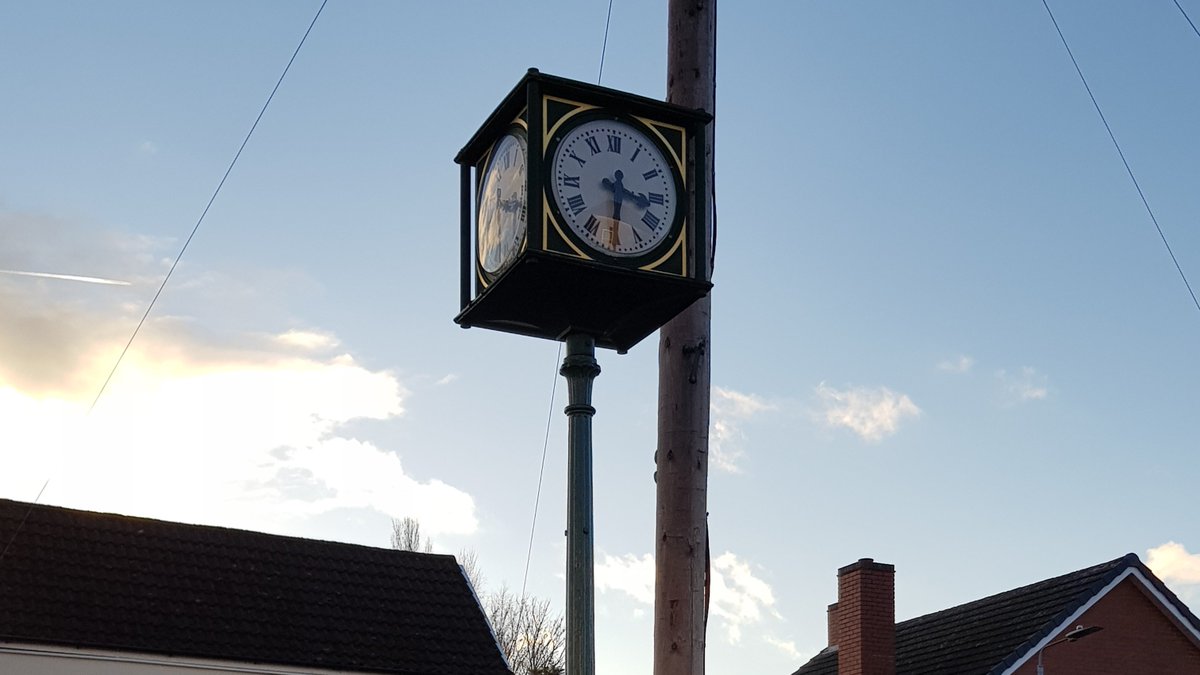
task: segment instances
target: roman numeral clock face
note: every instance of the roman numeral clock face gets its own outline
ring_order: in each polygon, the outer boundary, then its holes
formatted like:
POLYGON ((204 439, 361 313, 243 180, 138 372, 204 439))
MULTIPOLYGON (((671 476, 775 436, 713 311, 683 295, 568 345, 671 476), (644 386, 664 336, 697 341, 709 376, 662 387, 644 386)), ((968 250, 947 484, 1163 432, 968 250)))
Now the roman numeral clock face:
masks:
POLYGON ((527 179, 526 152, 527 141, 523 134, 510 132, 497 141, 479 186, 477 224, 478 255, 480 267, 490 277, 497 275, 507 267, 521 251, 526 232, 526 184, 527 179))
POLYGON ((639 128, 621 120, 597 119, 580 124, 565 134, 554 151, 551 190, 557 209, 573 233, 592 249, 609 256, 632 257, 648 254, 670 234, 678 206, 677 184, 670 164, 659 147, 639 128))

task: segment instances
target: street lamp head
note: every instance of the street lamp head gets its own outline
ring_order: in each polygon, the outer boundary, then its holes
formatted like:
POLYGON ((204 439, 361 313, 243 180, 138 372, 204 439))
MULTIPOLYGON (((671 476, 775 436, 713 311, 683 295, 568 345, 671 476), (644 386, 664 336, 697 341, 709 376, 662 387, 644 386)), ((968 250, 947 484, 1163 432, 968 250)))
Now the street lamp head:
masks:
POLYGON ((1104 629, 1100 626, 1092 626, 1086 627, 1078 624, 1076 628, 1065 634, 1065 639, 1070 642, 1073 642, 1104 629))

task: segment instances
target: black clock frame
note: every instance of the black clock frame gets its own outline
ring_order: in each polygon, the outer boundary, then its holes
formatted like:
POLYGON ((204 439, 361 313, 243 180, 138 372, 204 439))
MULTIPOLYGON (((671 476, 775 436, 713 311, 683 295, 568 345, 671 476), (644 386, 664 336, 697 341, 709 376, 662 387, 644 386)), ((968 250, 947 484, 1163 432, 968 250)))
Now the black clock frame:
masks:
POLYGON ((707 293, 712 285, 707 277, 708 236, 705 170, 705 128, 712 118, 708 113, 585 83, 547 75, 531 68, 454 158, 460 166, 460 214, 461 310, 454 320, 463 327, 478 327, 562 341, 573 332, 591 334, 597 346, 624 352, 707 293), (648 129, 653 140, 682 162, 682 182, 675 222, 663 243, 643 256, 610 256, 586 247, 562 220, 550 192, 551 152, 565 133, 576 124, 596 118, 619 119, 648 129), (527 144, 526 238, 520 254, 498 275, 485 275, 479 265, 475 228, 478 185, 494 144, 514 123, 525 127, 527 144), (573 123, 547 126, 574 117, 573 123))

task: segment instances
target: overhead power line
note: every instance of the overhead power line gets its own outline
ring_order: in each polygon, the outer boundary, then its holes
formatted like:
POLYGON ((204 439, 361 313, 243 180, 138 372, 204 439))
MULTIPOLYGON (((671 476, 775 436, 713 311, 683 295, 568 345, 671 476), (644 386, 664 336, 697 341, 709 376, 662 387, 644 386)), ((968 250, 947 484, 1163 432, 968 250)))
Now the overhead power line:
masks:
POLYGON ((1044 6, 1092 103, 1102 122, 1139 196, 1192 300, 1196 308, 1200 312, 1200 303, 1164 233, 1116 137, 1082 71, 1049 5, 1047 0, 1042 0, 1044 6))
MULTIPOLYGON (((147 319, 207 214, 241 155, 296 58, 328 1, 323 0, 314 16, 238 149, 225 171, 196 222, 140 319, 92 401, 87 411, 88 416, 93 411, 147 319)), ((0 562, 4 557, 21 531, 33 508, 40 500, 51 479, 47 478, 18 526, 0 551, 0 562)))

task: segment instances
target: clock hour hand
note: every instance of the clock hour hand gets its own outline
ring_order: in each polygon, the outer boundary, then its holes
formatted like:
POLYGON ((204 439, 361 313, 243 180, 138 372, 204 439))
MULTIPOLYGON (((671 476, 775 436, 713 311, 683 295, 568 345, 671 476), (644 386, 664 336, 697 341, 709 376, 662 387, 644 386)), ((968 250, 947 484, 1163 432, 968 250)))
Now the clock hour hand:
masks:
POLYGON ((625 195, 630 194, 628 190, 622 185, 623 171, 617 170, 614 174, 614 181, 607 178, 602 178, 602 186, 613 193, 613 213, 612 217, 614 221, 620 221, 620 217, 622 202, 625 195))
POLYGON ((613 193, 615 203, 618 203, 627 198, 631 199, 638 207, 643 209, 648 208, 650 201, 648 197, 642 193, 635 193, 626 188, 623 184, 623 173, 619 170, 614 173, 615 180, 611 181, 606 178, 602 179, 602 185, 607 189, 613 193))

